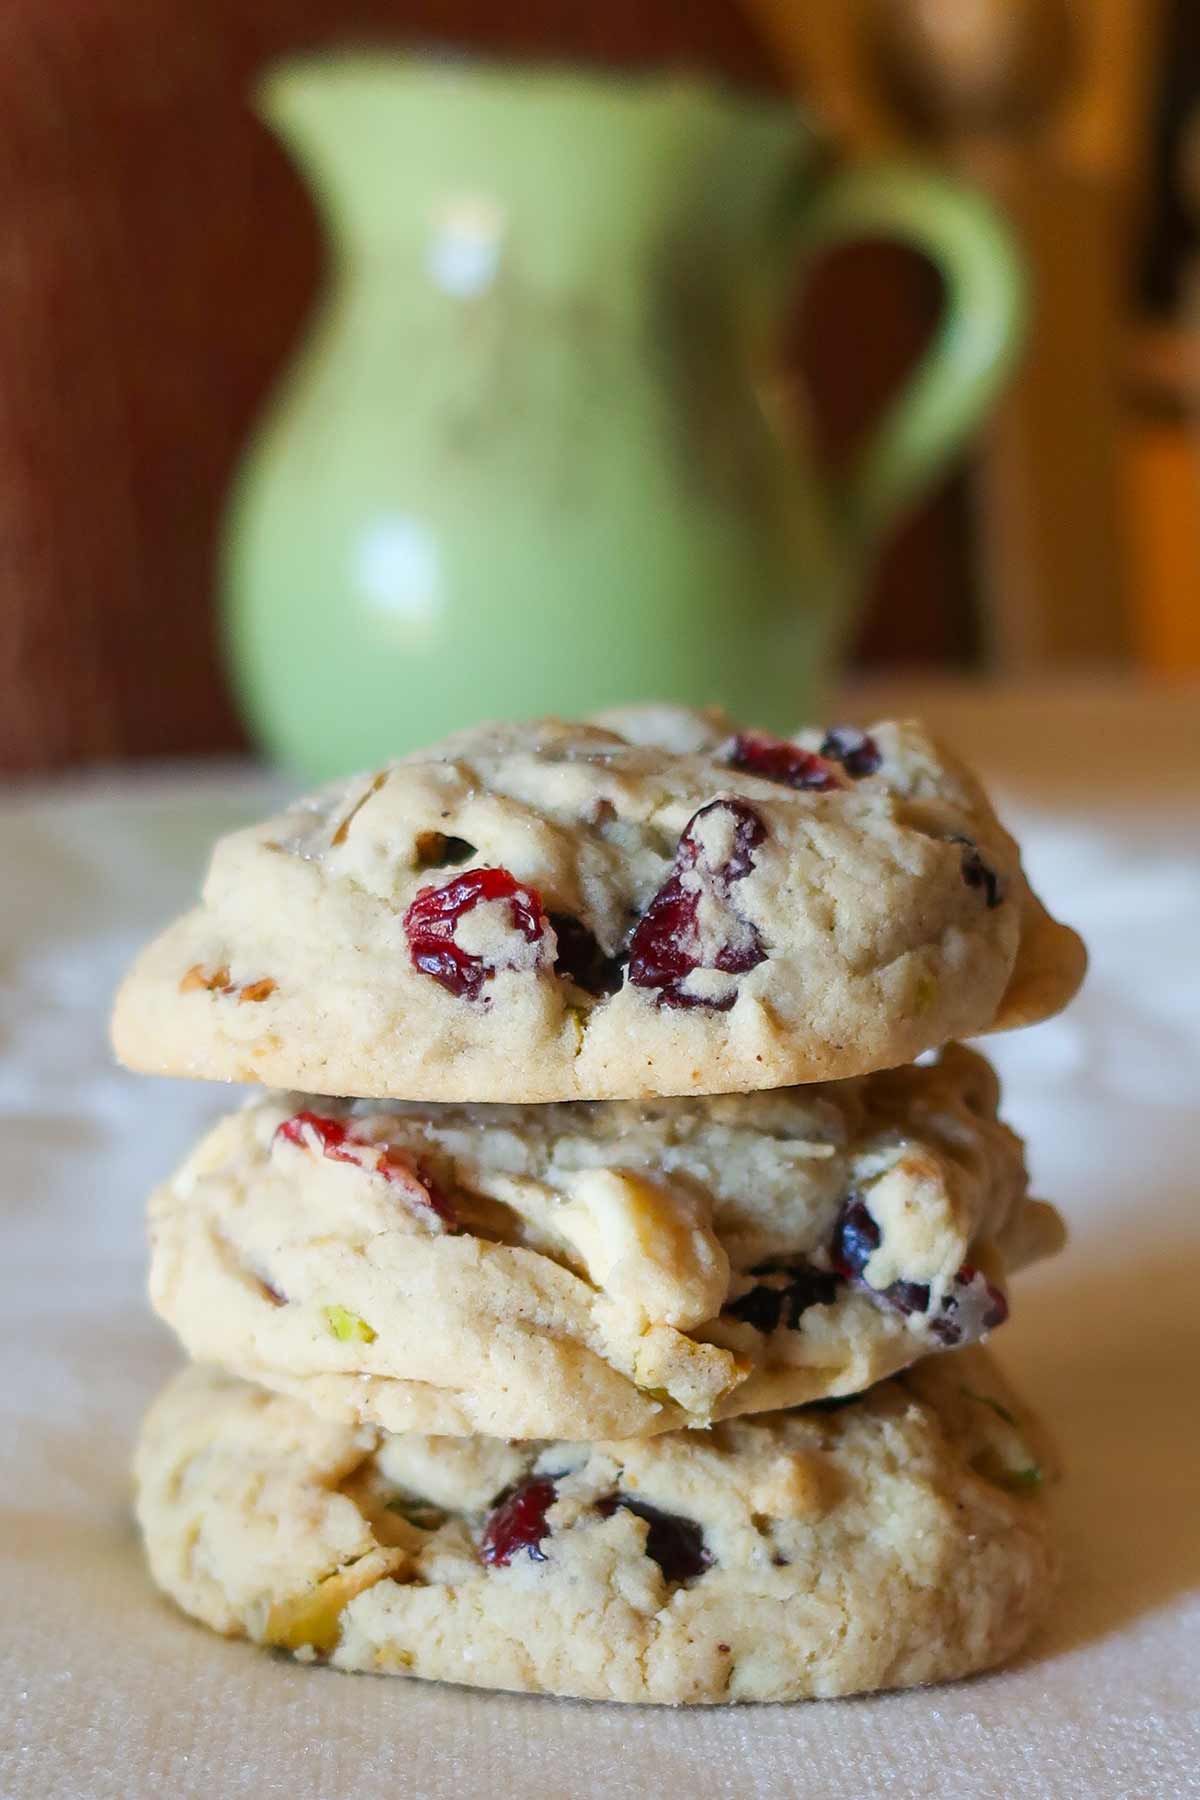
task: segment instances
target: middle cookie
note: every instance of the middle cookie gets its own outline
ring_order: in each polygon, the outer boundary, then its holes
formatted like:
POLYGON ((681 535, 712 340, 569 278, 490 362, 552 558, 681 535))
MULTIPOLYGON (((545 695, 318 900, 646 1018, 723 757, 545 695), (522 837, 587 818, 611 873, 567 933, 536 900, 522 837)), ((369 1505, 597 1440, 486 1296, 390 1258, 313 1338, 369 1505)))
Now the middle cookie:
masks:
POLYGON ((737 1096, 523 1106, 344 1101, 268 1094, 222 1121, 151 1201, 152 1300, 194 1357, 298 1397, 320 1413, 403 1432, 591 1439, 641 1435, 860 1391, 923 1355, 982 1338, 1007 1317, 1006 1273, 1059 1247, 1063 1231, 1053 1208, 1028 1198, 1020 1140, 997 1119, 998 1083, 982 1057, 954 1045, 936 1062, 834 1083, 737 1096))

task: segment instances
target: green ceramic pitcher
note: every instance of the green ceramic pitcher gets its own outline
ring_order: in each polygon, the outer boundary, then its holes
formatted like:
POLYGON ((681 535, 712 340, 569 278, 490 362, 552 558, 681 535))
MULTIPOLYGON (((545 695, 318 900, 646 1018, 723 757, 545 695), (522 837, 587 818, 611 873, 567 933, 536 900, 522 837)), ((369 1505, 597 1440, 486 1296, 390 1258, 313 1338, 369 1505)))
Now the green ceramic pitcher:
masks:
POLYGON ((579 713, 647 697, 726 705, 733 713, 781 729, 811 712, 849 633, 880 533, 944 465, 994 394, 1019 336, 1022 285, 1011 243, 985 204, 949 180, 891 165, 831 170, 818 141, 791 107, 664 75, 632 79, 372 54, 289 62, 267 80, 260 108, 306 169, 330 236, 330 277, 306 343, 251 446, 232 503, 225 557, 226 634, 235 681, 250 724, 265 747, 314 777, 359 767, 480 718, 579 713), (844 479, 834 483, 814 464, 795 405, 784 406, 775 373, 775 325, 798 270, 835 244, 866 237, 903 239, 931 257, 946 278, 945 315, 934 344, 844 479))

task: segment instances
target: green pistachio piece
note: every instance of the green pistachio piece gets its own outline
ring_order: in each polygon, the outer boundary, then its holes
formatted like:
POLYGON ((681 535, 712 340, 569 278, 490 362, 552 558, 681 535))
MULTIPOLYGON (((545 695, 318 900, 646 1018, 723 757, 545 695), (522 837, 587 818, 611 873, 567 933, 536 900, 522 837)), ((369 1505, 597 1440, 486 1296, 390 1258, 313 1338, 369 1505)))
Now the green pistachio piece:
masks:
POLYGON ((377 1333, 365 1320, 340 1305, 330 1305, 322 1309, 330 1330, 339 1341, 370 1343, 376 1340, 377 1333))
POLYGON ((331 1573, 306 1590, 276 1602, 270 1609, 262 1635, 264 1642, 294 1653, 305 1648, 327 1655, 336 1647, 341 1628, 341 1612, 356 1595, 388 1576, 403 1576, 409 1567, 407 1555, 402 1550, 377 1547, 331 1573))
POLYGON ((995 1399, 977 1392, 962 1384, 961 1391, 968 1398, 988 1407, 1010 1426, 1017 1427, 1017 1421, 1013 1414, 1008 1409, 995 1399))

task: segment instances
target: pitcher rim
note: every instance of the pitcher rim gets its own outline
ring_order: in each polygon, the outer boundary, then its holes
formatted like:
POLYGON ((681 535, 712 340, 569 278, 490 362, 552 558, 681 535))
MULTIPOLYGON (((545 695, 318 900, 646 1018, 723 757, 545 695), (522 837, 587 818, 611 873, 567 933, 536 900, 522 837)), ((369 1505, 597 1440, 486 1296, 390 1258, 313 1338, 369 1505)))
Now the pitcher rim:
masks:
POLYGON ((567 59, 529 60, 503 54, 494 55, 439 45, 403 48, 365 43, 333 49, 290 52, 270 62, 252 83, 249 96, 255 111, 268 118, 273 111, 271 99, 309 74, 407 77, 415 86, 486 89, 519 82, 544 94, 570 90, 625 105, 632 111, 647 109, 648 103, 678 96, 700 101, 716 111, 769 117, 788 122, 796 133, 818 143, 822 135, 806 109, 792 96, 758 91, 721 73, 680 66, 601 67, 567 59))

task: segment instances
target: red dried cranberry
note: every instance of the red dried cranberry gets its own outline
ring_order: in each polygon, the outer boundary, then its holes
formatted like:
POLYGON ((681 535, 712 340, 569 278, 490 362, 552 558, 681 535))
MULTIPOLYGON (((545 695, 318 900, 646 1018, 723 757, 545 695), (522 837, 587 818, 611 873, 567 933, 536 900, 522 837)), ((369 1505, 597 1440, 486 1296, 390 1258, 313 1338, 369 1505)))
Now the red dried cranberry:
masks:
POLYGON ((423 1162, 388 1147, 384 1151, 377 1165, 377 1171, 387 1179, 402 1186, 409 1197, 429 1206, 433 1212, 447 1224, 453 1226, 458 1223, 455 1208, 436 1179, 423 1162))
POLYGON ((853 1195, 843 1204, 835 1230, 831 1253, 837 1273, 881 1302, 906 1315, 925 1311, 929 1302, 928 1285, 899 1280, 881 1290, 872 1287, 863 1274, 866 1264, 881 1241, 881 1228, 861 1198, 853 1195))
POLYGON ((749 731, 736 734, 720 759, 732 768, 783 784, 798 790, 824 792, 840 787, 844 784, 838 770, 826 757, 806 750, 787 740, 776 738, 765 732, 749 731))
POLYGON ((1010 1312, 1004 1295, 970 1264, 964 1264, 955 1274, 953 1291, 944 1296, 937 1311, 929 1320, 929 1329, 945 1346, 952 1346, 973 1341, 1006 1321, 1010 1312))
POLYGON ((946 1346, 972 1341, 1006 1321, 1009 1309, 1004 1295, 969 1264, 964 1264, 955 1274, 953 1290, 943 1297, 934 1313, 929 1313, 931 1296, 929 1284, 898 1279, 883 1289, 873 1289, 862 1273, 870 1256, 881 1240, 881 1229, 859 1196, 852 1196, 844 1203, 833 1238, 832 1255, 836 1271, 880 1304, 906 1316, 927 1315, 927 1329, 946 1346))
POLYGON ((669 996, 667 1003, 684 1006, 690 1002, 679 986, 699 964, 696 922, 699 900, 698 892, 685 891, 677 876, 671 876, 653 899, 631 938, 629 973, 633 985, 659 990, 659 997, 669 996))
POLYGON ((549 1533, 545 1515, 555 1500, 555 1480, 548 1478, 535 1478, 516 1488, 491 1511, 484 1526, 480 1546, 481 1560, 492 1566, 507 1566, 519 1551, 524 1550, 533 1561, 546 1561, 540 1545, 549 1533))
POLYGON ((729 888, 751 871, 754 849, 766 839, 768 829, 754 808, 739 798, 719 798, 694 813, 679 840, 671 876, 655 896, 634 932, 630 945, 629 976, 634 985, 658 990, 658 1003, 681 1008, 705 1006, 715 1011, 727 1011, 735 1002, 734 992, 714 1000, 688 992, 682 984, 698 969, 711 969, 730 974, 744 973, 764 960, 766 954, 755 926, 740 915, 730 900, 729 888), (733 843, 729 855, 720 862, 711 861, 696 830, 697 822, 720 809, 733 819, 733 843), (701 943, 698 919, 701 895, 714 901, 724 915, 725 936, 717 945, 701 943))
POLYGON ((955 834, 951 841, 962 846, 961 866, 963 879, 967 886, 983 890, 987 909, 993 909, 999 906, 1004 898, 1002 884, 998 875, 984 860, 975 842, 964 835, 955 834))
POLYGON ((538 943, 543 936, 546 922, 539 894, 532 888, 521 884, 504 868, 474 869, 440 887, 428 887, 419 891, 404 916, 404 926, 414 967, 430 976, 454 995, 477 1000, 485 982, 493 977, 498 967, 459 947, 454 936, 459 920, 481 902, 507 900, 512 924, 528 943, 538 943))
POLYGON ((714 800, 697 810, 683 830, 677 848, 675 864, 677 870, 700 868, 714 880, 728 884, 745 878, 753 866, 753 852, 767 837, 767 827, 758 813, 748 802, 736 797, 723 797, 714 800), (712 864, 706 854, 702 842, 695 828, 700 820, 719 810, 728 813, 734 821, 734 842, 729 856, 723 862, 712 864))
POLYGON ((621 985, 625 958, 606 954, 589 928, 572 915, 552 912, 548 916, 556 935, 557 949, 555 964, 556 973, 567 977, 586 992, 596 996, 614 994, 621 985))
POLYGON ((837 1294, 838 1276, 800 1263, 777 1265, 765 1264, 751 1271, 753 1275, 768 1278, 726 1307, 725 1312, 765 1333, 775 1330, 783 1319, 789 1329, 797 1329, 802 1315, 811 1306, 832 1304, 837 1294), (771 1277, 777 1278, 777 1285, 771 1285, 771 1277))
POLYGON ((846 1279, 855 1279, 861 1276, 866 1263, 881 1241, 880 1227, 862 1200, 857 1195, 851 1195, 843 1204, 835 1229, 832 1256, 835 1269, 846 1279))
POLYGON ((884 1297, 891 1306, 905 1316, 927 1312, 930 1300, 930 1289, 928 1284, 897 1280, 882 1291, 884 1297))
POLYGON ((856 780, 871 776, 878 771, 882 763, 882 755, 875 740, 869 735, 851 727, 834 727, 828 731, 820 747, 820 754, 841 764, 847 775, 856 780))
POLYGON ((281 1123, 274 1135, 302 1148, 310 1148, 310 1139, 314 1138, 324 1154, 336 1160, 353 1160, 342 1152, 348 1135, 347 1127, 344 1122, 309 1111, 301 1111, 281 1123))
POLYGON ((302 1148, 310 1148, 313 1138, 324 1156, 331 1160, 350 1163, 382 1175, 385 1179, 402 1187, 407 1198, 420 1205, 427 1205, 448 1225, 456 1225, 456 1213, 452 1204, 425 1166, 403 1152, 384 1145, 376 1163, 371 1163, 371 1153, 377 1147, 369 1140, 354 1136, 348 1122, 302 1110, 280 1124, 275 1135, 302 1148))
POLYGON ((901 1280, 895 1281, 883 1290, 873 1288, 863 1274, 866 1264, 882 1240, 881 1228, 861 1198, 852 1194, 843 1205, 835 1230, 831 1253, 837 1272, 879 1302, 907 1316, 927 1310, 930 1294, 928 1285, 901 1280))
POLYGON ((662 1510, 642 1500, 618 1493, 599 1501, 597 1509, 603 1517, 611 1517, 618 1509, 628 1511, 647 1522, 649 1528, 644 1551, 659 1567, 665 1580, 672 1584, 684 1583, 694 1579, 711 1567, 714 1559, 705 1544, 701 1527, 692 1520, 662 1510))

